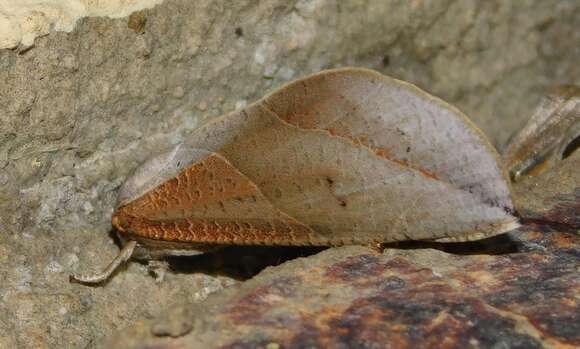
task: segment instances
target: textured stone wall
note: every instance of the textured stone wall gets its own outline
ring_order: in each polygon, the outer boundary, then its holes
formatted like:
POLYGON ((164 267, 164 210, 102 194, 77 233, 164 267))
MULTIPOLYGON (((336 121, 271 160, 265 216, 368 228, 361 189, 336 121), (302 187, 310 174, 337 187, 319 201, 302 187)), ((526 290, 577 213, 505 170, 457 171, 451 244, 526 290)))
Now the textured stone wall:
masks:
POLYGON ((100 268, 118 251, 108 233, 117 189, 128 174, 149 155, 180 141, 206 120, 247 104, 286 81, 327 68, 351 65, 368 67, 413 83, 463 109, 500 147, 523 124, 543 91, 554 84, 580 83, 580 2, 572 0, 532 1, 328 1, 210 1, 166 0, 158 5, 123 18, 89 17, 78 20, 71 32, 53 32, 34 41, 34 45, 0 50, 0 281, 0 347, 90 347, 119 328, 156 314, 172 302, 201 300, 212 291, 236 282, 229 278, 195 274, 170 274, 164 284, 156 284, 141 264, 133 263, 101 289, 68 284, 68 272, 100 268))
POLYGON ((102 0, 98 1, 90 0, 57 0, 21 1, 1 0, 0 5, 0 48, 16 48, 20 50, 30 48, 34 43, 35 38, 43 36, 55 31, 64 31, 69 32, 73 30, 78 19, 85 17, 103 16, 113 18, 125 17, 136 11, 152 7, 164 0, 102 0))

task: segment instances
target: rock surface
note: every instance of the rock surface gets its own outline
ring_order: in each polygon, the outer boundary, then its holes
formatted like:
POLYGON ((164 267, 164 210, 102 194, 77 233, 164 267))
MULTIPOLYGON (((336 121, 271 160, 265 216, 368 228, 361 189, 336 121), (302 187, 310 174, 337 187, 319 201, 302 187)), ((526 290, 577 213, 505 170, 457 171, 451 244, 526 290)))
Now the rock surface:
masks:
POLYGON ((415 348, 419 347, 474 348, 570 348, 580 345, 577 299, 578 289, 578 237, 571 234, 530 232, 523 238, 526 242, 544 246, 546 250, 498 256, 455 256, 431 249, 391 251, 379 256, 362 247, 349 247, 329 250, 309 258, 296 260, 264 272, 258 277, 207 301, 202 308, 193 308, 185 315, 176 311, 157 320, 151 327, 144 325, 122 332, 112 343, 118 348, 302 348, 342 347, 347 348, 415 348), (186 336, 177 339, 153 336, 182 335, 189 332, 186 336), (187 329, 180 331, 182 324, 189 322, 187 329))
MULTIPOLYGON (((141 325, 146 333, 150 330, 144 319, 155 317, 169 307, 198 302, 225 286, 239 283, 229 276, 194 273, 181 265, 182 273, 167 275, 165 283, 157 284, 142 264, 132 263, 101 288, 68 284, 68 273, 103 267, 118 250, 108 232, 117 189, 127 175, 146 157, 180 141, 204 121, 251 102, 286 81, 321 69, 349 65, 368 67, 414 83, 463 109, 500 146, 523 124, 547 86, 564 83, 580 83, 579 47, 570 43, 579 41, 580 5, 577 1, 443 1, 434 2, 332 1, 204 1, 166 0, 156 7, 116 19, 97 17, 79 19, 71 33, 58 32, 36 39, 33 46, 0 51, 0 327, 0 348, 94 347, 120 328, 141 325)), ((357 248, 338 249, 336 262, 355 256, 369 256, 384 264, 400 257, 375 256, 357 248)), ((178 322, 171 328, 156 328, 155 333, 178 335, 189 327, 178 322)), ((258 255, 243 256, 251 267, 257 259, 278 259, 263 249, 258 255)), ((313 258, 320 263, 333 254, 329 252, 313 258)), ((274 270, 262 276, 282 274, 274 270)), ((566 344, 566 336, 555 340, 566 344)), ((191 333, 198 333, 194 323, 191 333)))
POLYGON ((524 222, 528 225, 563 231, 567 231, 572 233, 580 231, 580 178, 579 174, 580 162, 580 153, 577 149, 572 155, 553 170, 547 172, 541 176, 530 178, 515 187, 515 193, 516 205, 521 213, 525 217, 524 222))

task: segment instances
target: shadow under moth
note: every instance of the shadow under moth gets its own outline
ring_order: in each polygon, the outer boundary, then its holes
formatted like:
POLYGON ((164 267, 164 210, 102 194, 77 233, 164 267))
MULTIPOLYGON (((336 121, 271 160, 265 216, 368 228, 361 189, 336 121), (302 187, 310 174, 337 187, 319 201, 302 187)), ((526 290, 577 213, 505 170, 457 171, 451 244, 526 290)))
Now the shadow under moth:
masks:
POLYGON ((313 246, 370 245, 403 240, 428 240, 446 242, 475 240, 507 232, 519 226, 511 198, 509 177, 500 156, 481 131, 458 109, 408 83, 390 78, 370 70, 355 68, 344 68, 325 71, 291 82, 247 107, 224 115, 199 128, 183 143, 147 161, 122 185, 112 223, 125 243, 123 249, 105 270, 93 275, 72 276, 73 280, 84 283, 97 283, 107 279, 120 264, 138 254, 153 259, 168 255, 188 255, 201 253, 226 245, 260 245, 313 246))

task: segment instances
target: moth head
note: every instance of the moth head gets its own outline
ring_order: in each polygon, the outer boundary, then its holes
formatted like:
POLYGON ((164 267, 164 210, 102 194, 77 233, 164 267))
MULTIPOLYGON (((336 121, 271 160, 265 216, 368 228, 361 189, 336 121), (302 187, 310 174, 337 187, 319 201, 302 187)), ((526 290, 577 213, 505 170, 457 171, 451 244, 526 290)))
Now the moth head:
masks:
POLYGON ((210 155, 211 153, 205 150, 193 148, 187 146, 183 144, 179 144, 170 150, 157 155, 149 159, 139 166, 120 188, 117 200, 117 207, 123 206, 143 195, 147 192, 173 177, 191 164, 197 162, 210 155))

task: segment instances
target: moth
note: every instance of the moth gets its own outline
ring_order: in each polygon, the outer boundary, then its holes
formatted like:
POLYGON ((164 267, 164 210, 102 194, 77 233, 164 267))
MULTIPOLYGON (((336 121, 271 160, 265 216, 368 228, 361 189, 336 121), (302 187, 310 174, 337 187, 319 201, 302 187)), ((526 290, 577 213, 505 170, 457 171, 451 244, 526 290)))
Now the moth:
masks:
POLYGON ((405 240, 429 240, 447 242, 475 240, 507 232, 519 226, 512 202, 508 175, 497 152, 480 130, 458 109, 406 82, 390 78, 374 71, 356 68, 344 68, 325 71, 291 82, 247 107, 222 116, 198 129, 183 143, 147 161, 122 185, 112 223, 125 244, 118 256, 104 271, 93 275, 71 277, 78 282, 95 283, 106 280, 117 267, 132 256, 158 258, 167 255, 196 254, 226 245, 261 245, 316 246, 369 245, 405 240))

